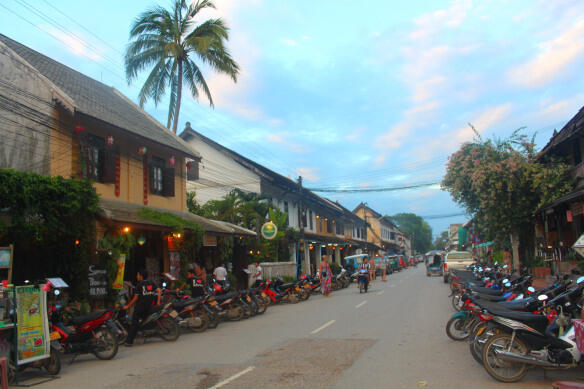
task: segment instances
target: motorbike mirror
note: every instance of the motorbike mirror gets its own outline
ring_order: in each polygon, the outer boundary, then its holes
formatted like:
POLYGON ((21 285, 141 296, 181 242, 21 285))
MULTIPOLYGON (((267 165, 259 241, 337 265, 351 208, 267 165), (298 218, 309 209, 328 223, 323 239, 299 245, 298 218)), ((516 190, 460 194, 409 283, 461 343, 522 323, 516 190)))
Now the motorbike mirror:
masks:
POLYGON ((503 269, 507 269, 508 267, 508 266, 506 263, 503 267, 503 269))
POLYGON ((505 284, 509 282, 510 281, 506 278, 502 280, 502 283, 505 284))
POLYGON ((577 279, 577 284, 579 284, 583 282, 584 282, 584 276, 582 276, 577 279))
POLYGON ((482 272, 484 270, 482 269, 484 268, 480 267, 478 268, 479 272, 482 272))
POLYGON ((163 288, 166 288, 167 284, 166 282, 163 282, 162 285, 163 288))
POLYGON ((495 266, 498 265, 498 261, 495 261, 494 264, 495 266))
POLYGON ((538 295, 538 300, 541 301, 546 301, 548 298, 548 296, 544 294, 543 294, 539 296, 538 295))
POLYGON ((57 289, 56 290, 55 288, 54 293, 57 297, 60 293, 61 292, 57 289))
POLYGON ((531 286, 527 288, 527 291, 530 293, 534 293, 536 291, 534 287, 531 286))
POLYGON ((511 283, 509 282, 507 282, 503 285, 508 288, 509 287, 511 287, 511 283))

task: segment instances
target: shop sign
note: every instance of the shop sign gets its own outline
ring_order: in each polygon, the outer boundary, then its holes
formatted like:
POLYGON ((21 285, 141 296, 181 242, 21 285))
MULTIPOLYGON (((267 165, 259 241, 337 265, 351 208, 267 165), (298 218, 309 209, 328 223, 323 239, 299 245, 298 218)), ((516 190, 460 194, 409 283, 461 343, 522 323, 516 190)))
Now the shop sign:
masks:
POLYGON ((203 246, 208 247, 213 247, 217 246, 217 237, 213 235, 206 235, 205 233, 204 239, 203 246))
POLYGON ((572 247, 579 255, 584 256, 584 234, 582 234, 577 240, 572 247))
POLYGON ((264 238, 270 240, 274 238, 277 234, 278 230, 276 225, 271 221, 264 223, 261 228, 261 233, 264 238))
POLYGON ((107 296, 108 292, 107 291, 108 282, 107 281, 107 274, 105 268, 97 265, 90 265, 88 270, 89 288, 89 297, 98 298, 107 296))
POLYGON ((46 292, 38 287, 32 286, 17 286, 16 291, 17 331, 17 364, 22 364, 49 357, 50 349, 48 319, 46 304, 46 292))

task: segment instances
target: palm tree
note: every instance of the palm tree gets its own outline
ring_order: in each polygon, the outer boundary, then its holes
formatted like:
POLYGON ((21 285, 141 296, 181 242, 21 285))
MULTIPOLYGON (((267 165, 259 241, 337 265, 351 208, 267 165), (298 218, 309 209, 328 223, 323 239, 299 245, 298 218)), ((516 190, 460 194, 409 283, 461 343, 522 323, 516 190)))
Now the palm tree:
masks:
POLYGON ((125 54, 125 71, 129 85, 143 69, 153 67, 139 93, 139 103, 142 108, 147 99, 153 99, 156 106, 165 94, 167 86, 170 86, 170 100, 167 127, 173 123, 172 131, 176 134, 181 102, 183 81, 187 84, 193 96, 198 99, 200 88, 207 97, 211 107, 213 103, 210 91, 199 66, 192 60, 195 56, 203 63, 214 70, 228 75, 236 82, 240 67, 232 58, 224 44, 228 39, 228 28, 221 19, 209 19, 199 24, 195 23, 194 18, 202 9, 216 7, 211 0, 198 0, 187 7, 186 0, 175 0, 170 11, 157 6, 139 15, 132 25, 130 32, 130 41, 125 54))

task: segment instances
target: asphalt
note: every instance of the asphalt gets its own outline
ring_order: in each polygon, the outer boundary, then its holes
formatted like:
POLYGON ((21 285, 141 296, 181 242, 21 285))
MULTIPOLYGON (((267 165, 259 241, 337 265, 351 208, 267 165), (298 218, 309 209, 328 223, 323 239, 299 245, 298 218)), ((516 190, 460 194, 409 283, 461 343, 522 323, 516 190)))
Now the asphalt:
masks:
MULTIPOLYGON (((328 298, 316 294, 305 302, 270 307, 265 314, 239 322, 221 323, 218 328, 198 334, 183 333, 176 343, 152 340, 143 345, 138 338, 133 348, 121 348, 116 358, 110 361, 101 361, 90 355, 82 356, 70 365, 65 357, 60 378, 38 385, 40 389, 95 388, 227 388, 297 388, 301 387, 332 388, 500 388, 508 385, 494 381, 471 357, 466 343, 452 341, 445 335, 445 324, 453 313, 448 296, 449 290, 440 277, 427 278, 422 264, 389 276, 386 283, 378 279, 367 294, 360 294, 355 286, 335 292, 328 298)), ((548 372, 538 369, 532 371, 514 388, 551 388, 552 381, 561 379, 584 380, 584 371, 579 368, 573 370, 548 372)), ((38 375, 32 370, 24 377, 34 377, 24 383, 33 383, 38 375)))

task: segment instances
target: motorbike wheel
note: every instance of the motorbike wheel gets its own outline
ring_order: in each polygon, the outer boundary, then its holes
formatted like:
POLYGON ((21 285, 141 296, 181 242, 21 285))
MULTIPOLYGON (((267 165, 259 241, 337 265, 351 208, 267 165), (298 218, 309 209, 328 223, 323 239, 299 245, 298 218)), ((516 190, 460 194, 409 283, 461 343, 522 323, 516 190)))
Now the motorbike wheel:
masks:
POLYGON ((456 341, 461 341, 466 339, 469 337, 469 333, 468 324, 466 319, 455 317, 457 318, 452 318, 447 322, 446 327, 446 334, 452 339, 456 341))
POLYGON ((214 315, 212 316, 210 316, 209 319, 208 328, 209 328, 213 329, 217 327, 219 323, 219 319, 214 315))
POLYGON ((61 360, 59 351, 52 346, 50 349, 50 357, 45 360, 43 367, 49 375, 58 375, 61 370, 61 360))
POLYGON ((331 290, 333 291, 337 291, 339 289, 339 285, 337 279, 335 278, 334 277, 331 281, 331 290))
POLYGON ((303 301, 307 300, 310 296, 310 293, 305 289, 301 289, 299 293, 298 294, 299 299, 303 301))
POLYGON ((265 300, 260 298, 261 299, 257 299, 258 310, 257 314, 263 314, 267 309, 268 305, 265 300))
POLYGON ((459 294, 453 294, 452 297, 451 302, 452 306, 455 311, 460 311, 461 307, 462 308, 460 305, 461 299, 461 295, 459 294))
POLYGON ((512 334, 502 333, 490 338, 485 344, 483 348, 483 364, 487 372, 494 378, 499 381, 508 383, 520 381, 525 375, 527 371, 527 363, 506 361, 496 358, 495 351, 498 349, 505 350, 509 349, 509 351, 520 354, 526 354, 529 350, 527 346, 519 339, 515 337, 511 345, 512 334))
POLYGON ((289 293, 287 297, 288 302, 294 304, 298 303, 298 298, 296 294, 294 293, 289 293))
POLYGON ((209 319, 205 312, 198 311, 192 312, 191 310, 190 315, 193 319, 197 317, 199 318, 201 322, 198 326, 192 325, 191 326, 192 322, 187 322, 189 323, 188 327, 192 332, 199 333, 204 331, 208 328, 209 324, 209 319))
POLYGON ((179 335, 179 329, 177 324, 172 318, 168 317, 162 317, 156 320, 158 327, 160 337, 166 341, 174 341, 178 339, 179 335))
POLYGON ((109 360, 115 357, 118 351, 118 343, 116 335, 113 331, 108 328, 100 327, 94 331, 95 340, 97 341, 96 350, 92 353, 98 358, 104 360, 109 360))
POLYGON ((364 282, 360 282, 359 285, 359 292, 362 293, 364 292, 365 288, 365 284, 364 282))
POLYGON ((238 305, 232 305, 227 316, 230 321, 239 321, 243 318, 244 314, 244 311, 242 307, 238 305))

